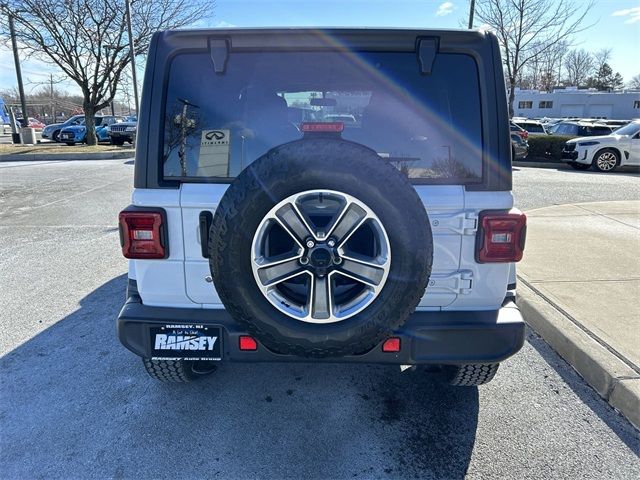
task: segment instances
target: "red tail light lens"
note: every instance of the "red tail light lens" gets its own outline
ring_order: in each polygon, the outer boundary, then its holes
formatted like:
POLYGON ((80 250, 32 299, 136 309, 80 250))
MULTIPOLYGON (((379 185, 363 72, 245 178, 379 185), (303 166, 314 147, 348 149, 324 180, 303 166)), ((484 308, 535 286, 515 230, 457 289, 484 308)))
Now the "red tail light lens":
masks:
POLYGON ((344 130, 344 123, 340 122, 305 122, 301 124, 301 128, 302 132, 324 132, 339 133, 344 130))
POLYGON ((521 136, 521 137, 523 140, 527 140, 529 135, 528 131, 524 130, 516 132, 521 136))
POLYGON ((167 257, 167 250, 165 247, 165 223, 163 211, 129 211, 125 210, 120 213, 119 218, 122 252, 125 257, 131 259, 162 259, 167 257))
POLYGON ((526 236, 526 215, 516 209, 507 212, 485 211, 480 214, 476 253, 476 259, 479 263, 498 262, 517 262, 522 259, 526 236))

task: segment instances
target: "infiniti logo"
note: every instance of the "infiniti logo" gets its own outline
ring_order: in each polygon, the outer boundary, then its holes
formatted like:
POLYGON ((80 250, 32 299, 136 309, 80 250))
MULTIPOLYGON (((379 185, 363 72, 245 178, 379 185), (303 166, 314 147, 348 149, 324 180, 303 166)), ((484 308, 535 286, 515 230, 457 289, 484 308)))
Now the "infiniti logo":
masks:
POLYGON ((214 139, 216 140, 220 140, 224 139, 225 135, 225 133, 221 131, 217 130, 213 130, 205 134, 205 139, 210 140, 214 139))

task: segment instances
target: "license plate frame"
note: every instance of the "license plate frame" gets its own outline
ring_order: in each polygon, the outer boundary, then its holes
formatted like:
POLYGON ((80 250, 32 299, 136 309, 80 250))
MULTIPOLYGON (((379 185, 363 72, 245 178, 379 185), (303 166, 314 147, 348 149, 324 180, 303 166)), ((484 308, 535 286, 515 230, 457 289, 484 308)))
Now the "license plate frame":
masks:
POLYGON ((222 327, 196 324, 167 324, 149 326, 149 333, 151 352, 151 359, 156 360, 181 360, 204 361, 222 361, 222 327))

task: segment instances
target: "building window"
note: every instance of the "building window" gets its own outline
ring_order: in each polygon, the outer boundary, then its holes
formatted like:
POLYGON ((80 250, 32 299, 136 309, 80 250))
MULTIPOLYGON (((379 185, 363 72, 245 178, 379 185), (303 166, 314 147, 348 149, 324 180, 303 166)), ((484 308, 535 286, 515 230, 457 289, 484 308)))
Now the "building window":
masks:
POLYGON ((519 109, 531 109, 533 104, 533 102, 531 101, 519 101, 518 106, 519 109))
POLYGON ((539 104, 539 108, 542 109, 548 109, 553 108, 553 101, 540 101, 539 104))
POLYGON ((640 109, 640 100, 636 100, 635 99, 633 108, 636 109, 640 109))

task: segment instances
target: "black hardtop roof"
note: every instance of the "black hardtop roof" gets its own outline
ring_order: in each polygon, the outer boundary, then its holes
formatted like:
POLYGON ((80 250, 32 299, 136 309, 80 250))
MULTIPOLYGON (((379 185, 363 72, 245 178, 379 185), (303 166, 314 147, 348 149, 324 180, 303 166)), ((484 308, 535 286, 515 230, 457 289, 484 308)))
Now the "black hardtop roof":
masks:
POLYGON ((447 44, 466 44, 481 43, 487 40, 491 33, 478 30, 400 28, 371 28, 297 27, 255 28, 240 28, 182 29, 161 31, 156 33, 161 42, 177 47, 189 44, 196 48, 205 46, 208 39, 213 37, 230 39, 231 49, 278 48, 325 48, 329 46, 337 48, 375 48, 385 50, 415 50, 416 37, 435 37, 447 44))

